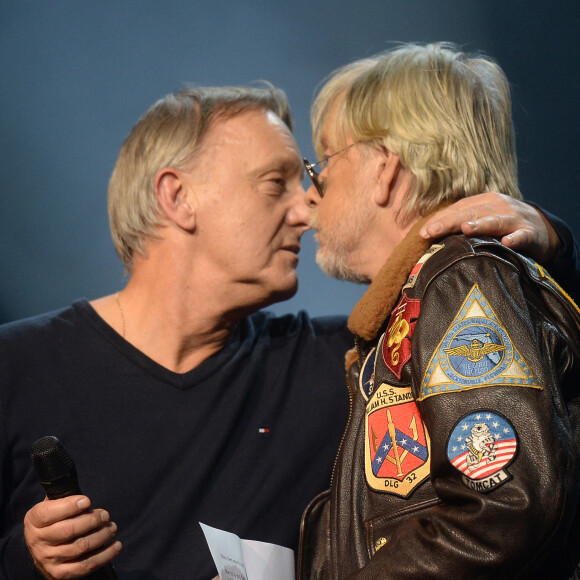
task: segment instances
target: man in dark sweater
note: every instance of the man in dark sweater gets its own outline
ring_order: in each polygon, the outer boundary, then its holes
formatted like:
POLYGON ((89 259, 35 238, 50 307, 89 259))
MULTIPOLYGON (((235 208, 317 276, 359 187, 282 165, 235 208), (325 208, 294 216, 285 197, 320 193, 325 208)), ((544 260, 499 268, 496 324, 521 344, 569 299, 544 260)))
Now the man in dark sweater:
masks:
MULTIPOLYGON (((304 198, 301 157, 291 133, 290 113, 284 94, 275 89, 197 88, 170 95, 154 105, 135 126, 122 147, 109 187, 110 221, 116 248, 130 276, 124 290, 91 302, 80 300, 67 309, 4 326, 0 331, 1 495, 0 577, 8 579, 49 578, 82 577, 113 559, 119 579, 211 578, 216 572, 198 522, 235 532, 242 537, 296 547, 300 514, 309 498, 326 487, 349 408, 343 384, 343 354, 352 342, 343 317, 312 319, 305 314, 275 318, 259 310, 296 293, 299 242, 310 221, 304 198), (44 494, 30 466, 30 444, 44 435, 57 435, 75 460, 83 496, 43 501, 44 494)), ((496 235, 512 232, 529 245, 553 252, 555 235, 536 211, 494 196, 491 211, 507 219, 490 225, 496 235)), ((441 218, 445 228, 489 212, 488 199, 441 218)))

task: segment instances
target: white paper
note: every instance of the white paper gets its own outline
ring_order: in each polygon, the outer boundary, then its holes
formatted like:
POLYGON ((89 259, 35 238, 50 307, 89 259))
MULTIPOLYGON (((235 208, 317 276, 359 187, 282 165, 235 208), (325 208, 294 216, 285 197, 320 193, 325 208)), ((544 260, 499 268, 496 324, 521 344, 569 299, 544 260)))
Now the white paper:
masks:
POLYGON ((294 580, 294 553, 291 549, 273 544, 262 542, 241 539, 235 534, 214 528, 200 523, 221 580, 273 580, 294 580))

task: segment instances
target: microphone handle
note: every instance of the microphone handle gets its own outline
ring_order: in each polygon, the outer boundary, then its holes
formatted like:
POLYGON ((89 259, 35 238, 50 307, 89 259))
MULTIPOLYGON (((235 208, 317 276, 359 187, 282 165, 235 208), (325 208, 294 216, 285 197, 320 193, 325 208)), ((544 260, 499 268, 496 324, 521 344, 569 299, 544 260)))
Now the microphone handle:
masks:
POLYGON ((119 580, 110 562, 101 568, 87 575, 82 577, 88 580, 119 580))
POLYGON ((84 577, 89 580, 119 580, 114 570, 112 565, 109 563, 104 566, 96 571, 84 577))
MULTIPOLYGON (((34 467, 49 500, 59 499, 70 496, 82 494, 78 482, 76 470, 74 463, 58 439, 52 436, 47 436, 35 442, 33 446, 31 455, 34 467)), ((111 563, 107 564, 97 570, 82 577, 88 580, 119 580, 111 563)))
MULTIPOLYGON (((108 563, 99 569, 87 575, 82 577, 88 580, 119 580, 111 563, 108 563)), ((65 492, 63 493, 56 492, 54 485, 45 485, 41 482, 45 488, 46 493, 49 500, 59 499, 73 495, 81 495, 82 493, 77 483, 65 492)))

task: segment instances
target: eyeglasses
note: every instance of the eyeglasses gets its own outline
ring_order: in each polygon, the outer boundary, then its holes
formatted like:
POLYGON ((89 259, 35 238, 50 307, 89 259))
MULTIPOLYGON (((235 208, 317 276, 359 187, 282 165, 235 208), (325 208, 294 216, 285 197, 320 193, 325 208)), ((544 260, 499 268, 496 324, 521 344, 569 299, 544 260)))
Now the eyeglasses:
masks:
POLYGON ((319 172, 315 170, 315 167, 322 166, 323 171, 329 159, 345 151, 356 144, 360 143, 360 141, 351 144, 337 152, 325 157, 313 164, 309 162, 306 158, 303 158, 303 162, 307 173, 312 183, 315 187, 321 199, 324 195, 324 189, 319 179, 319 172))

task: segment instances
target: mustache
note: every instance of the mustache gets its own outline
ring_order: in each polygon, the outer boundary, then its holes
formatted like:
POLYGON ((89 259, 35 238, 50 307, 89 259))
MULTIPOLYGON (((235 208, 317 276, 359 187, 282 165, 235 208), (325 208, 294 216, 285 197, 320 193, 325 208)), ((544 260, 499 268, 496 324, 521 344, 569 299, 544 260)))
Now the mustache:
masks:
POLYGON ((311 228, 315 230, 319 230, 320 229, 320 225, 317 213, 313 210, 310 215, 309 222, 310 229, 311 228))

